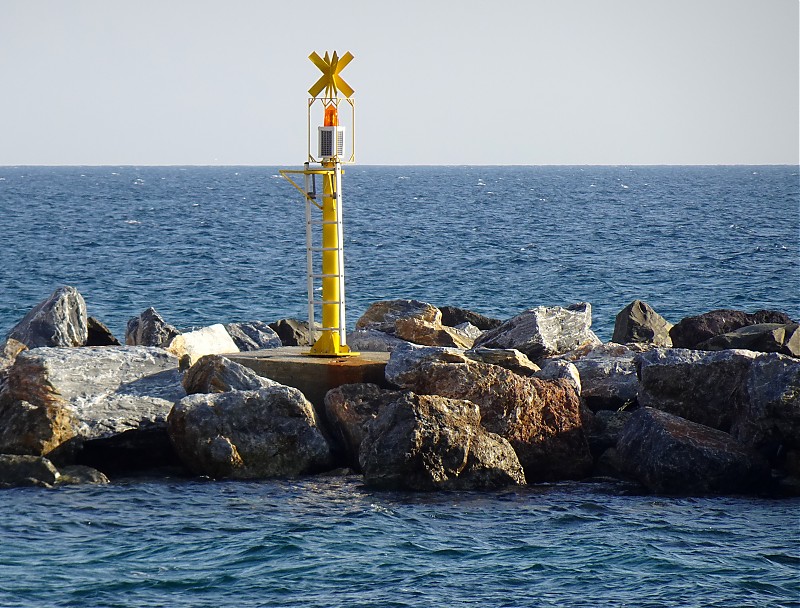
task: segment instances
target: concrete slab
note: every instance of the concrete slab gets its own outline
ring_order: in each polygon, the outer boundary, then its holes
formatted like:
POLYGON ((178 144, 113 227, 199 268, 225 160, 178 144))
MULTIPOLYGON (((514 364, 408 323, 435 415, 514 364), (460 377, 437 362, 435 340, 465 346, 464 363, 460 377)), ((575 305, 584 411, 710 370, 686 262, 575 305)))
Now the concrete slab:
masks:
POLYGON ((260 375, 286 385, 298 388, 315 407, 319 412, 324 404, 324 397, 328 390, 345 384, 356 383, 372 383, 384 387, 389 387, 385 377, 385 369, 390 353, 384 352, 363 352, 356 356, 332 358, 308 356, 309 346, 303 347, 283 347, 272 349, 236 353, 224 356, 253 370, 260 375))

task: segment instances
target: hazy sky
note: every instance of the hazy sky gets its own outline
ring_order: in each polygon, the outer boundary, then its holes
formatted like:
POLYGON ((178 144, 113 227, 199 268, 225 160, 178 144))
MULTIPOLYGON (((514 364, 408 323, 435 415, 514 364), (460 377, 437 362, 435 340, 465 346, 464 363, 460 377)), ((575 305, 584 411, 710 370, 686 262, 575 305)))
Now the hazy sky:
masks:
POLYGON ((311 51, 351 51, 356 58, 341 74, 356 91, 357 163, 371 164, 797 164, 799 131, 798 0, 434 0, 309 2, 160 0, 0 0, 0 164, 223 164, 298 165, 306 159, 306 92, 320 74, 307 57, 311 51))

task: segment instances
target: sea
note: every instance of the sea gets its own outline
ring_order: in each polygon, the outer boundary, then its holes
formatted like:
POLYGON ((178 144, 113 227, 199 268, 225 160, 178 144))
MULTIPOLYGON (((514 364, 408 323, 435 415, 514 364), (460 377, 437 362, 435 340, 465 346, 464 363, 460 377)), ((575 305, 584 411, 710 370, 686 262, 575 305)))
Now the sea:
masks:
MULTIPOLYGON (((145 475, 114 478, 110 485, 11 489, 0 491, 0 607, 93 606, 217 606, 388 607, 471 606, 800 607, 800 500, 750 497, 669 497, 648 495, 606 479, 534 485, 512 491, 419 493, 374 491, 353 474, 242 482, 145 475)), ((504 320, 530 307, 592 303, 594 332, 610 341, 616 314, 635 298, 646 301, 670 322, 718 308, 781 310, 800 319, 800 179, 795 166, 352 166, 346 167, 342 185, 348 327, 375 301, 402 297, 458 306, 504 320)), ((123 338, 127 320, 151 306, 182 331, 211 324, 306 316, 305 212, 302 196, 271 167, 19 167, 0 167, 0 338, 59 285, 73 285, 84 295, 89 313, 123 338)))

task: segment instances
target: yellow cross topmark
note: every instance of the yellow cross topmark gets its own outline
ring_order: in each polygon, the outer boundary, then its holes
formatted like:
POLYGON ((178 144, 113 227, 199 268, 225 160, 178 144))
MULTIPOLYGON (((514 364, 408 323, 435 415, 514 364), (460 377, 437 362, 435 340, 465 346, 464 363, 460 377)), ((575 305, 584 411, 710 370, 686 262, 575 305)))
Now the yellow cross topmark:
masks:
POLYGON ((309 59, 322 71, 323 75, 308 91, 311 96, 316 98, 324 88, 326 92, 326 97, 333 99, 339 90, 348 99, 353 95, 354 90, 338 75, 349 63, 354 57, 350 52, 346 52, 340 59, 336 52, 334 51, 331 59, 327 51, 322 59, 316 52, 312 52, 309 59))

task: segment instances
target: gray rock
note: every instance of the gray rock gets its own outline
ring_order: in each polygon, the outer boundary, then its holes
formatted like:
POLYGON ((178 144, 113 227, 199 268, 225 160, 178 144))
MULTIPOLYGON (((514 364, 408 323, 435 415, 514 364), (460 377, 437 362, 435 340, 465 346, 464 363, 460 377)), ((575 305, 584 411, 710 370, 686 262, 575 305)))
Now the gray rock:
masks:
POLYGON ((253 321, 253 322, 225 324, 224 326, 238 348, 243 352, 281 347, 283 345, 281 339, 275 331, 266 323, 259 321, 253 321))
POLYGON ((641 343, 650 343, 660 347, 672 347, 672 341, 669 332, 673 325, 660 316, 649 304, 637 299, 624 308, 616 317, 614 330, 611 342, 622 344, 634 342, 641 343))
POLYGON ((353 351, 370 352, 391 352, 401 344, 408 344, 408 342, 392 335, 383 332, 367 329, 369 330, 355 330, 347 334, 347 344, 353 351))
POLYGON ((768 451, 780 451, 800 445, 800 360, 775 353, 757 353, 749 350, 695 351, 680 349, 664 350, 658 349, 637 355, 636 362, 640 379, 639 403, 678 415, 698 423, 731 433, 738 440, 747 445, 768 451))
POLYGON ((356 323, 356 329, 370 329, 394 335, 397 322, 404 319, 416 319, 423 322, 430 323, 436 326, 441 326, 441 313, 439 309, 428 303, 416 300, 409 300, 399 299, 373 303, 356 323))
POLYGON ((87 322, 87 327, 88 333, 85 346, 118 346, 121 344, 105 324, 93 317, 88 317, 87 322))
POLYGON ((46 458, 28 455, 18 455, 0 454, 0 488, 5 488, 27 486, 51 487, 58 482, 60 475, 55 466, 46 458))
POLYGON ((607 409, 615 410, 632 405, 636 402, 639 386, 634 359, 637 353, 623 344, 608 343, 579 351, 566 357, 574 364, 579 373, 581 386, 581 396, 592 411, 607 409))
POLYGON ((756 355, 744 380, 744 398, 737 408, 735 418, 732 424, 731 434, 747 445, 763 448, 779 446, 778 451, 800 449, 800 363, 797 359, 773 353, 756 355))
POLYGON ((746 375, 756 355, 749 351, 729 351, 709 352, 681 349, 655 349, 636 355, 635 360, 639 382, 638 401, 640 405, 655 408, 703 425, 729 432, 737 411, 745 397, 742 389, 746 375))
POLYGON ((366 484, 380 488, 422 490, 446 489, 452 490, 497 488, 525 484, 524 474, 515 453, 508 442, 482 428, 478 406, 468 401, 405 393, 381 410, 361 444, 360 461, 366 484))
POLYGON ((322 471, 334 467, 330 447, 319 428, 313 408, 299 390, 281 385, 254 391, 233 391, 222 393, 189 395, 176 404, 169 416, 168 431, 177 453, 187 468, 197 474, 217 478, 254 478, 289 477, 322 471))
POLYGON ((324 401, 326 417, 334 440, 341 446, 348 464, 354 470, 360 470, 360 465, 358 460, 360 447, 370 424, 378 415, 381 410, 400 396, 400 392, 381 388, 374 384, 346 384, 328 391, 324 401))
POLYGON ((482 346, 492 348, 514 348, 522 352, 535 362, 547 357, 565 353, 587 344, 600 344, 601 342, 591 330, 591 305, 587 303, 580 303, 566 307, 539 307, 528 310, 510 319, 495 329, 486 332, 475 342, 474 347, 482 346))
POLYGON ((632 413, 628 411, 601 410, 589 417, 588 423, 585 423, 584 428, 591 452, 595 460, 599 459, 609 448, 615 448, 623 430, 632 413))
POLYGON ((580 397, 582 393, 582 387, 580 375, 576 366, 570 361, 562 359, 543 359, 541 362, 541 369, 533 375, 544 380, 563 380, 569 383, 580 397))
POLYGON ((749 493, 762 491, 769 481, 770 469, 765 459, 756 451, 743 445, 726 433, 650 408, 641 408, 632 414, 624 429, 617 445, 617 451, 627 470, 633 477, 651 491, 657 493, 691 495, 749 493))
POLYGON ((106 438, 128 431, 142 431, 154 428, 164 429, 167 415, 175 402, 185 395, 175 358, 157 347, 107 347, 63 348, 38 348, 20 353, 9 372, 8 382, 3 395, 4 408, 0 428, 11 420, 39 420, 43 436, 35 442, 51 450, 71 436, 83 441, 106 438))
POLYGON ((313 343, 309 341, 309 326, 307 321, 303 321, 291 318, 287 318, 271 323, 268 325, 279 337, 283 346, 309 346, 313 343))
POLYGON ((465 323, 469 323, 482 331, 493 329, 502 324, 502 320, 491 318, 467 309, 451 306, 444 306, 440 308, 442 317, 440 322, 444 325, 452 327, 456 327, 465 323))
POLYGON ((482 427, 509 440, 523 467, 528 481, 549 481, 584 477, 591 471, 592 461, 582 427, 580 399, 573 387, 563 380, 550 381, 523 377, 503 368, 470 360, 460 350, 441 348, 414 348, 406 347, 392 352, 384 374, 389 382, 418 394, 433 395, 472 401, 480 407, 482 427))
POLYGON ((784 324, 765 323, 746 326, 730 332, 716 336, 697 345, 697 350, 711 350, 744 349, 760 352, 775 352, 794 357, 800 357, 800 326, 796 323, 784 324))
POLYGON ((479 362, 499 366, 507 369, 519 375, 528 377, 537 374, 540 370, 539 366, 530 361, 530 359, 519 351, 515 349, 495 349, 479 347, 466 351, 465 356, 470 359, 479 362))
POLYGON ((86 305, 83 298, 75 287, 65 286, 57 289, 45 300, 32 309, 11 331, 7 336, 24 344, 29 348, 44 347, 75 347, 85 345, 88 337, 86 305))
POLYGON ((188 369, 183 378, 182 384, 187 394, 227 392, 233 390, 257 390, 261 388, 267 388, 279 384, 269 379, 261 376, 252 370, 221 355, 214 354, 201 357, 197 362, 188 369))
POLYGON ((174 327, 166 322, 154 308, 150 307, 138 316, 130 319, 127 324, 125 340, 126 345, 152 346, 166 348, 180 332, 174 327))
POLYGON ((58 485, 105 485, 111 483, 106 475, 100 471, 94 468, 82 465, 71 465, 59 469, 60 475, 58 479, 58 485))
POLYGON ((722 309, 712 311, 699 315, 684 318, 670 329, 670 337, 675 348, 681 348, 694 349, 699 344, 719 335, 731 332, 745 326, 766 323, 788 324, 793 322, 785 313, 777 311, 761 310, 751 314, 735 310, 722 309))

